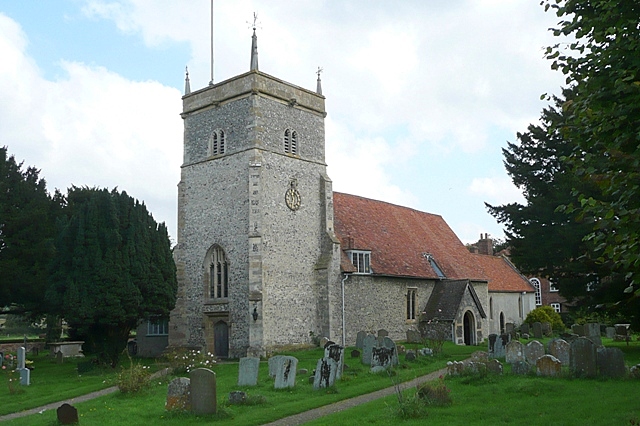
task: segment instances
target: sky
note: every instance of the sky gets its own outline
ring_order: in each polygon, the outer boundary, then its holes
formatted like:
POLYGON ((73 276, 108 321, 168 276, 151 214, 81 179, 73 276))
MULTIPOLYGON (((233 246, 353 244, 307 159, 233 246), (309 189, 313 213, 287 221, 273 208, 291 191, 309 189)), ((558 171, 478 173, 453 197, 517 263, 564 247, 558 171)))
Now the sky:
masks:
MULTIPOLYGON (((249 70, 253 16, 256 12, 260 71, 315 92, 318 66, 322 68, 322 87, 326 102, 326 159, 334 190, 394 203, 442 216, 464 244, 477 241, 482 233, 501 239, 503 228, 487 211, 484 203, 499 205, 524 200, 504 170, 502 149, 531 123, 536 123, 545 104, 540 95, 559 92, 564 80, 543 57, 544 47, 558 43, 549 30, 559 19, 532 0, 213 0, 213 80, 217 83, 249 70)), ((172 241, 176 243, 177 193, 183 149, 182 99, 186 66, 189 70, 192 91, 206 87, 211 79, 211 0, 0 0, 0 142, 17 160, 40 169, 50 191, 77 186, 117 188, 144 202, 157 221, 167 223, 172 241)))

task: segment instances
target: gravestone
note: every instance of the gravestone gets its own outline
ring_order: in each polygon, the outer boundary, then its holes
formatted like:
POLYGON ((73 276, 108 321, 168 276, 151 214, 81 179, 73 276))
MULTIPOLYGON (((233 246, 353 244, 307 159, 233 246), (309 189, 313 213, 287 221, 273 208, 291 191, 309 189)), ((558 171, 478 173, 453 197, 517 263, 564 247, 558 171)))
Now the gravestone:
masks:
POLYGON ((630 324, 616 324, 614 325, 615 329, 615 340, 620 341, 627 341, 628 339, 628 330, 630 326, 630 324))
POLYGON ((229 395, 229 404, 234 405, 241 405, 245 403, 246 401, 247 394, 245 392, 241 391, 231 391, 229 395))
POLYGON ((79 422, 78 412, 76 408, 68 403, 65 403, 58 407, 56 411, 58 423, 62 425, 69 425, 78 424, 79 422))
POLYGON ((561 369, 562 365, 561 361, 552 355, 544 355, 537 359, 536 364, 536 371, 538 376, 545 376, 556 377, 561 374, 561 369))
POLYGON ((398 355, 398 351, 397 347, 395 343, 392 339, 388 337, 384 337, 382 341, 382 347, 383 347, 391 351, 392 355, 392 365, 397 365, 399 364, 398 355))
POLYGON ((577 335, 578 336, 585 336, 585 329, 584 325, 578 324, 573 324, 571 327, 572 333, 577 335))
POLYGON ((512 364, 517 362, 521 362, 526 360, 524 353, 524 346, 521 342, 514 340, 507 344, 505 354, 505 359, 507 363, 512 364))
POLYGON ((379 339, 381 339, 385 337, 388 337, 388 331, 384 329, 379 329, 377 333, 378 340, 379 339))
POLYGON ((585 335, 583 335, 593 342, 597 346, 602 346, 600 327, 600 323, 589 323, 584 326, 585 335))
POLYGON ((333 344, 325 348, 324 353, 325 358, 329 358, 333 359, 336 363, 336 375, 335 379, 340 380, 342 375, 344 364, 344 347, 337 344, 333 344))
POLYGON ((268 367, 269 375, 271 378, 275 378, 278 363, 281 362, 278 360, 284 356, 282 355, 276 355, 268 359, 268 367))
POLYGON ((414 361, 416 358, 416 353, 412 350, 408 350, 405 355, 405 361, 414 361))
POLYGON ((545 354, 544 346, 538 341, 535 340, 530 342, 524 347, 525 360, 530 364, 535 366, 536 360, 545 354))
POLYGON ((499 375, 503 375, 503 367, 502 363, 498 360, 496 359, 492 359, 486 363, 486 367, 488 372, 499 375))
POLYGON ((610 339, 614 339, 616 334, 616 330, 615 327, 606 327, 606 337, 610 339))
POLYGON ((403 345, 398 345, 396 346, 397 350, 397 354, 399 355, 402 355, 406 353, 406 347, 403 345))
POLYGON ((533 334, 534 338, 539 339, 543 338, 542 325, 540 322, 534 322, 533 325, 533 334))
POLYGON ((542 327, 542 332, 544 336, 549 337, 552 335, 552 328, 550 323, 548 322, 543 322, 541 323, 542 327))
POLYGON ((62 364, 64 361, 64 354, 61 352, 57 352, 55 355, 57 365, 58 364, 62 364))
POLYGON ((626 370, 624 360, 624 355, 621 349, 617 348, 611 348, 599 347, 597 350, 597 366, 600 375, 605 377, 618 378, 624 377, 626 374, 626 370))
POLYGON ((488 352, 484 351, 474 351, 471 355, 470 357, 472 361, 486 362, 489 360, 489 356, 488 352))
POLYGON ((490 334, 488 341, 488 354, 489 358, 501 358, 505 356, 505 349, 506 345, 510 342, 511 338, 511 334, 504 334, 500 335, 494 334, 490 334))
POLYGON ((26 368, 26 349, 23 347, 19 347, 17 351, 17 366, 16 370, 18 371, 20 378, 20 385, 25 386, 30 386, 30 370, 26 368))
POLYGON ((359 358, 361 356, 361 352, 357 350, 352 350, 351 353, 351 358, 359 358))
POLYGON ((296 375, 298 359, 294 357, 290 356, 284 356, 278 360, 276 368, 276 373, 274 387, 276 389, 291 388, 295 386, 296 375))
POLYGON ((323 337, 320 340, 319 345, 322 349, 323 348, 328 344, 326 343, 330 342, 329 338, 325 337, 323 337))
POLYGON ((421 348, 417 350, 417 355, 422 356, 433 356, 433 350, 430 348, 421 348))
POLYGON ((412 329, 408 329, 406 332, 407 342, 410 343, 418 343, 422 340, 420 332, 417 330, 412 329))
POLYGON ((570 343, 570 369, 573 375, 577 377, 595 377, 597 372, 597 355, 595 343, 585 337, 579 337, 570 343))
POLYGON ((205 368, 199 368, 192 370, 189 374, 191 398, 191 410, 194 414, 199 415, 213 414, 217 412, 216 385, 216 375, 212 370, 205 368))
POLYGON ((448 361, 447 364, 447 374, 452 376, 456 376, 462 374, 464 371, 465 366, 463 362, 455 361, 448 361))
POLYGON ((190 378, 179 377, 172 380, 168 385, 167 398, 166 397, 165 409, 168 410, 190 411, 191 409, 190 378))
POLYGON ((372 351, 377 342, 375 336, 371 335, 367 335, 363 341, 362 356, 362 363, 366 365, 371 365, 372 351))
POLYGON ((511 373, 515 375, 527 375, 531 371, 531 367, 530 364, 525 361, 517 361, 511 364, 511 373))
POLYGON ((238 386, 256 386, 258 381, 258 376, 260 360, 259 358, 251 357, 244 357, 239 360, 238 386))
POLYGON ((371 364, 372 372, 375 367, 381 367, 384 369, 390 368, 393 364, 393 358, 395 354, 394 349, 390 349, 386 347, 382 346, 383 347, 374 347, 372 351, 372 359, 371 364))
POLYGON ((521 333, 526 334, 530 334, 530 328, 528 323, 523 323, 522 325, 521 323, 520 329, 521 333))
POLYGON ((298 369, 297 374, 298 375, 304 375, 308 374, 308 369, 302 368, 303 369, 298 369))
POLYGON ((359 331, 357 334, 356 339, 356 343, 355 347, 358 349, 362 349, 363 347, 364 338, 365 338, 367 334, 363 331, 359 331))
POLYGON ((314 377, 313 385, 313 389, 316 390, 333 386, 335 383, 338 366, 334 359, 327 357, 318 360, 314 377))
POLYGON ((550 342, 549 347, 549 353, 559 360, 563 366, 570 366, 570 344, 563 339, 555 339, 550 342))

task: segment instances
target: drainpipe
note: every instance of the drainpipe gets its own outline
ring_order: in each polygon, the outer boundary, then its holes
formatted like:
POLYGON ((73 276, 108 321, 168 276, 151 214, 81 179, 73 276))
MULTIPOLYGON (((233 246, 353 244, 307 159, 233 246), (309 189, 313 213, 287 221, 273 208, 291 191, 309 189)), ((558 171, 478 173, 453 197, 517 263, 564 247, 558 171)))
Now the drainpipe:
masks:
POLYGON ((346 348, 346 340, 345 319, 345 283, 349 276, 350 275, 344 274, 344 278, 341 280, 342 310, 342 346, 346 348))

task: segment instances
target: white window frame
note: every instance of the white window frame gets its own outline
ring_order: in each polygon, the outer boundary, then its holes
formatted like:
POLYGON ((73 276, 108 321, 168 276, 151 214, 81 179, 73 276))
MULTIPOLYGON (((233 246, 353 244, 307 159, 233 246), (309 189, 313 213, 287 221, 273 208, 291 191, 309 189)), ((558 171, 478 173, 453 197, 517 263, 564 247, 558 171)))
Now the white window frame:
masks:
POLYGON ((364 250, 350 250, 346 252, 348 253, 349 258, 353 265, 357 270, 357 274, 372 274, 371 265, 371 252, 364 250))
POLYGON ((542 305, 541 284, 540 280, 537 278, 532 278, 529 280, 535 290, 535 304, 536 306, 540 306, 542 305))
POLYGON ((553 283, 553 280, 550 278, 548 279, 549 283, 549 291, 552 292, 557 292, 559 291, 555 286, 553 283))
POLYGON ((557 313, 561 313, 561 304, 559 303, 550 303, 550 305, 557 313))
POLYGON ((158 317, 152 317, 148 319, 147 326, 147 336, 164 336, 168 335, 168 318, 158 317))

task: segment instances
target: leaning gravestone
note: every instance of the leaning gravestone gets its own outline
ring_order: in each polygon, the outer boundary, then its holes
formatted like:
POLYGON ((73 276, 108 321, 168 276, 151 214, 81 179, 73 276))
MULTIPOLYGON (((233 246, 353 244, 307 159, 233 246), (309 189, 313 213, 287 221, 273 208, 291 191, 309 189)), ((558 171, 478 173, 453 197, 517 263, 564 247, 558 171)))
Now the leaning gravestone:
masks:
POLYGON ((625 377, 626 373, 626 369, 624 361, 624 355, 621 349, 617 348, 611 348, 599 347, 597 350, 597 364, 598 370, 601 376, 615 378, 625 377))
POLYGON ((256 386, 258 381, 258 376, 260 359, 253 357, 243 357, 245 358, 240 358, 239 363, 238 386, 256 386))
POLYGON ((56 411, 58 423, 62 425, 69 425, 78 424, 79 422, 78 412, 76 408, 68 403, 65 403, 58 407, 56 411))
POLYGON ((278 363, 281 362, 278 360, 284 356, 282 355, 277 355, 268 359, 268 367, 269 375, 271 378, 275 378, 278 363))
POLYGON ((570 362, 570 344, 563 339, 555 339, 549 343, 549 353, 555 357, 560 361, 563 366, 569 366, 570 362))
POLYGON ((515 375, 527 375, 531 371, 531 367, 530 364, 525 361, 517 361, 511 364, 511 373, 515 375))
POLYGON ((372 335, 367 335, 363 341, 362 356, 362 363, 366 365, 371 365, 372 351, 377 342, 376 337, 372 335))
POLYGON ((295 386, 297 366, 298 362, 297 358, 290 356, 284 356, 280 358, 277 364, 275 380, 274 387, 275 389, 292 388, 295 386))
POLYGON ((595 343, 585 337, 580 337, 571 342, 570 347, 570 369, 573 375, 577 377, 595 377, 597 373, 597 355, 595 343))
POLYGON ((191 411, 190 378, 179 377, 172 380, 168 385, 167 396, 165 405, 165 409, 170 411, 174 410, 183 411, 191 411))
POLYGON ((316 390, 333 386, 335 383, 338 366, 334 359, 326 357, 325 358, 318 360, 314 377, 313 385, 313 389, 316 390))
POLYGON ((216 375, 212 370, 205 368, 198 368, 191 371, 189 375, 190 380, 191 402, 191 409, 194 414, 199 415, 213 414, 217 412, 216 385, 216 375))
POLYGON ((324 351, 324 357, 333 359, 336 363, 336 375, 335 379, 340 380, 342 375, 342 373, 344 366, 344 347, 337 344, 335 344, 326 347, 324 351))
POLYGON ((534 322, 533 325, 533 334, 534 338, 541 339, 543 336, 542 328, 542 324, 539 322, 534 322))
POLYGON ((525 346, 524 351, 526 361, 531 364, 535 366, 536 360, 545 354, 544 347, 539 341, 534 341, 536 340, 530 342, 525 346))
POLYGON ((524 345, 520 342, 515 340, 507 344, 505 354, 505 359, 507 363, 513 364, 513 363, 525 361, 524 349, 524 345))
POLYGON ((562 365, 561 361, 552 355, 544 355, 537 359, 536 364, 536 370, 538 376, 547 376, 556 377, 561 374, 561 369, 562 365))
POLYGON ((364 338, 365 338, 367 334, 363 331, 359 331, 357 334, 356 339, 356 343, 355 347, 358 349, 362 349, 363 347, 364 338))

